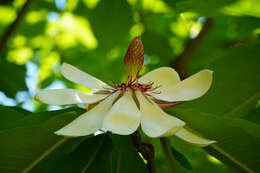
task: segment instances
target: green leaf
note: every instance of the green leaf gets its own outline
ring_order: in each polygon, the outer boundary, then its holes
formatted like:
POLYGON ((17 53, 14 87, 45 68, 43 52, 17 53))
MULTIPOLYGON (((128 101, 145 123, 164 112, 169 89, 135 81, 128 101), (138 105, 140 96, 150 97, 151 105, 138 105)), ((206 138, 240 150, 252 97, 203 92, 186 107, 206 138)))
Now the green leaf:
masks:
MULTIPOLYGON (((0 172, 6 172, 4 173, 15 172, 46 172, 49 168, 51 164, 56 159, 68 153, 76 146, 81 142, 82 138, 71 138, 71 139, 55 135, 54 132, 68 123, 79 115, 79 114, 74 111, 65 112, 61 113, 61 111, 56 111, 56 114, 52 113, 50 114, 53 115, 46 120, 45 121, 41 121, 45 119, 33 114, 24 118, 28 121, 23 121, 28 126, 22 126, 14 128, 4 130, 0 131, 0 137, 1 141, 0 146, 0 172), (26 118, 30 117, 32 119, 30 121, 26 118), (36 119, 33 119, 33 115, 37 117, 36 119)), ((44 112, 46 113, 41 113, 41 116, 48 116, 49 112, 44 112)))
POLYGON ((181 165, 185 168, 189 170, 192 170, 192 168, 189 162, 185 156, 181 153, 177 151, 177 150, 172 147, 171 148, 171 152, 175 160, 179 162, 180 166, 181 165))
POLYGON ((16 93, 19 91, 23 90, 27 90, 27 88, 25 82, 26 71, 24 66, 19 66, 15 64, 4 61, 0 61, 0 90, 4 92, 8 97, 15 97, 16 93))
POLYGON ((109 136, 107 135, 99 135, 85 140, 79 145, 78 145, 76 149, 64 157, 59 159, 57 163, 54 163, 54 167, 48 172, 66 172, 71 173, 71 172, 75 173, 79 172, 84 173, 84 172, 91 173, 112 173, 111 170, 111 162, 112 142, 109 136))
MULTIPOLYGON (((193 145, 184 141, 176 136, 172 135, 174 136, 169 137, 171 142, 171 144, 174 148, 175 150, 184 155, 191 165, 193 171, 196 172, 203 173, 207 173, 209 169, 211 172, 220 173, 218 172, 225 173, 229 173, 231 172, 229 168, 224 164, 218 160, 208 154, 207 151, 204 150, 204 148, 196 146, 193 145)), ((174 153, 173 156, 175 157, 174 153)))
POLYGON ((180 107, 190 108, 194 107, 198 108, 200 111, 210 113, 226 116, 235 117, 241 117, 255 109, 257 102, 260 97, 260 82, 259 78, 260 70, 259 66, 260 64, 260 58, 256 52, 258 51, 260 44, 250 44, 246 45, 214 52, 215 51, 209 52, 204 49, 204 54, 199 54, 194 57, 194 65, 197 64, 197 68, 207 68, 214 71, 213 78, 213 82, 210 90, 201 98, 187 103, 180 107), (207 58, 204 62, 200 57, 196 57, 200 55, 207 58), (201 64, 206 63, 202 66, 198 67, 199 62, 201 64))
POLYGON ((246 115, 245 114, 244 118, 260 125, 260 107, 258 107, 258 108, 252 111, 246 115))
POLYGON ((2 106, 0 106, 0 130, 8 128, 13 126, 13 122, 14 123, 20 120, 26 116, 22 113, 10 107, 2 106))
POLYGON ((131 172, 140 173, 148 173, 148 170, 145 165, 142 159, 139 155, 135 148, 133 146, 130 136, 125 136, 111 135, 112 137, 113 142, 114 146, 113 155, 113 161, 112 159, 113 168, 112 172, 115 173, 133 173, 131 172))
MULTIPOLYGON (((155 138, 153 141, 153 143, 155 151, 155 158, 156 170, 161 173, 168 173, 170 172, 168 167, 167 166, 166 162, 166 157, 162 149, 162 144, 160 142, 159 138, 155 138)), ((179 161, 179 159, 176 159, 174 155, 171 152, 171 147, 168 143, 167 146, 168 144, 167 148, 169 149, 169 155, 170 153, 168 160, 172 162, 173 169, 172 167, 174 173, 192 173, 192 171, 184 167, 179 161)))
POLYGON ((13 127, 30 126, 35 125, 39 125, 48 120, 51 118, 56 117, 54 116, 65 114, 70 112, 77 115, 83 114, 85 111, 85 110, 75 107, 71 107, 73 108, 70 108, 59 110, 45 112, 41 112, 33 113, 29 116, 27 116, 19 121, 18 121, 15 123, 13 123, 13 127))
POLYGON ((192 110, 175 109, 177 110, 172 111, 173 115, 185 121, 189 127, 205 137, 216 141, 218 142, 207 147, 207 151, 214 156, 225 163, 232 168, 234 168, 240 172, 259 172, 260 168, 259 152, 260 152, 259 146, 260 144, 260 126, 256 124, 243 119, 223 117, 192 110))
POLYGON ((20 113, 21 113, 26 116, 26 115, 30 115, 32 112, 29 111, 20 107, 12 106, 6 106, 6 107, 14 110, 20 113))

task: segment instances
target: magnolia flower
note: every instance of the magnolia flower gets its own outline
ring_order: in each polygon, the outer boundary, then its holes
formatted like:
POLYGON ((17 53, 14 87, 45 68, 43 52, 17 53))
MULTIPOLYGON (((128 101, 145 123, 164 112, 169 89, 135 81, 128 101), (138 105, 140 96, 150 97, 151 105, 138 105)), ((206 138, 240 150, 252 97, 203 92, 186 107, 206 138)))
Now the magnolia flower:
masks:
POLYGON ((182 81, 177 73, 174 69, 167 67, 161 67, 150 72, 138 79, 139 73, 143 65, 144 55, 143 46, 140 37, 135 37, 130 44, 124 59, 125 68, 128 76, 125 83, 117 84, 111 86, 92 76, 79 70, 71 65, 64 63, 61 68, 61 72, 65 78, 75 83, 83 85, 92 90, 91 94, 73 89, 60 89, 41 91, 34 97, 43 103, 60 105, 73 104, 96 104, 94 107, 83 114, 64 127, 54 133, 58 135, 69 136, 83 136, 91 134, 100 129, 104 128, 113 133, 121 135, 129 135, 133 133, 140 127, 147 136, 152 137, 158 137, 169 136, 174 134, 185 141, 201 146, 205 146, 215 142, 198 136, 185 128, 185 122, 175 117, 164 112, 159 106, 176 105, 185 101, 196 99, 206 93, 212 82, 212 71, 208 70, 203 70, 182 81))

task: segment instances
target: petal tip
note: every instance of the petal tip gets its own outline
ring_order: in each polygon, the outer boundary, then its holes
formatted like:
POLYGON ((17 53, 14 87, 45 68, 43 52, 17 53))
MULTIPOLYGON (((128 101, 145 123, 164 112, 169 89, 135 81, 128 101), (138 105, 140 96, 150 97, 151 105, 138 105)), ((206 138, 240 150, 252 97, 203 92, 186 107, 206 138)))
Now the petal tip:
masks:
POLYGON ((69 67, 71 66, 71 65, 65 62, 63 62, 61 66, 61 69, 60 70, 62 74, 64 71, 65 70, 69 67))
MULTIPOLYGON (((206 143, 202 144, 197 144, 197 147, 198 146, 202 147, 206 147, 212 144, 213 144, 218 142, 213 140, 212 142, 211 140, 206 143)), ((195 146, 196 146, 196 144, 194 144, 195 146)))
POLYGON ((74 137, 86 136, 87 135, 79 134, 71 133, 65 130, 61 129, 59 130, 54 132, 54 134, 58 135, 59 136, 74 137))

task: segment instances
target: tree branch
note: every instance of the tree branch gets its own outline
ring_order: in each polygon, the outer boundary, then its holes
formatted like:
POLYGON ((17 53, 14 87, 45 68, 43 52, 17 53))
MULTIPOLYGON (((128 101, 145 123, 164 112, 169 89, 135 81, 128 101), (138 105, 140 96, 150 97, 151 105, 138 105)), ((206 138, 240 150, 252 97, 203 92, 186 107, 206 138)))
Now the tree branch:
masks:
POLYGON ((141 153, 143 157, 147 160, 147 167, 150 173, 154 173, 156 172, 155 168, 154 157, 154 148, 152 144, 143 142, 141 141, 141 137, 139 133, 139 131, 137 131, 131 135, 132 142, 134 146, 137 150, 137 151, 141 153))
POLYGON ((212 28, 212 27, 214 24, 214 20, 210 18, 208 18, 205 23, 201 31, 195 39, 189 39, 187 42, 186 48, 184 50, 171 64, 170 66, 174 68, 179 74, 182 79, 188 77, 188 71, 187 67, 188 63, 191 59, 198 49, 200 45, 206 36, 212 28))
POLYGON ((9 39, 14 32, 17 25, 23 16, 30 3, 33 0, 27 0, 24 4, 20 11, 19 11, 17 16, 15 20, 10 24, 5 31, 2 36, 0 43, 0 51, 3 51, 6 47, 8 39, 9 39))

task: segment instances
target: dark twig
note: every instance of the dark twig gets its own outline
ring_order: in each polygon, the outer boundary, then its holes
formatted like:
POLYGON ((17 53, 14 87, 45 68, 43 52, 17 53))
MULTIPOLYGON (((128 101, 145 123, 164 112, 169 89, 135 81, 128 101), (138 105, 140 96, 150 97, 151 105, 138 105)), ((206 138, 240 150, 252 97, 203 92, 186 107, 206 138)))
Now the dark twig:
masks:
POLYGON ((154 173, 156 172, 155 168, 154 159, 154 148, 152 144, 143 142, 141 141, 141 137, 138 131, 137 131, 131 135, 132 141, 132 142, 134 146, 137 150, 138 152, 142 154, 142 155, 147 161, 147 167, 150 173, 154 173))
POLYGON ((188 72, 187 67, 188 63, 193 56, 195 54, 201 43, 209 32, 214 24, 214 20, 210 18, 208 18, 205 23, 201 31, 195 39, 189 39, 187 42, 186 48, 185 49, 182 53, 182 54, 177 57, 171 64, 171 67, 175 68, 176 70, 179 74, 182 79, 188 77, 188 72))
POLYGON ((21 9, 18 13, 18 14, 16 18, 13 22, 13 23, 10 24, 5 31, 2 36, 0 43, 0 51, 3 51, 5 49, 7 42, 10 37, 14 32, 17 25, 21 19, 29 5, 32 0, 27 0, 21 9))

